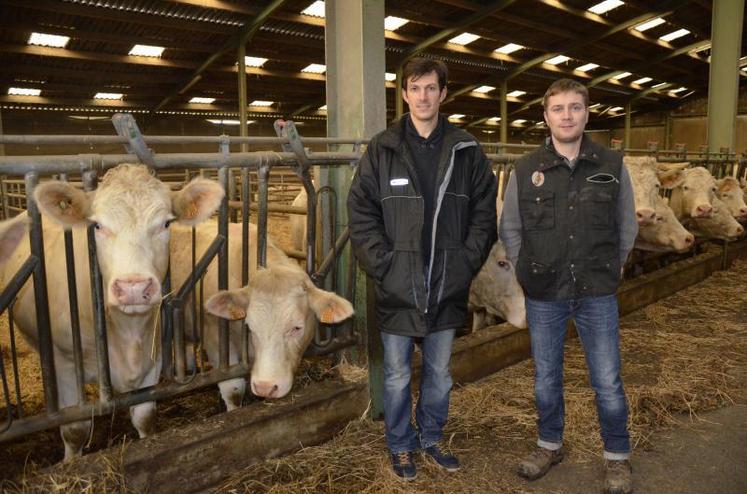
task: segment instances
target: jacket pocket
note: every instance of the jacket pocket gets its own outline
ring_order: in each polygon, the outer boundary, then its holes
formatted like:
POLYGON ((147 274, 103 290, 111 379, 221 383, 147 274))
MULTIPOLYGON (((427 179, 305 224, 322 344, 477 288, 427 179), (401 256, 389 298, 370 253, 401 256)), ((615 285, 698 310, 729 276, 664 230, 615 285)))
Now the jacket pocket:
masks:
MULTIPOLYGON (((431 278, 431 290, 436 292, 435 300, 437 304, 447 301, 456 301, 462 303, 466 303, 468 296, 470 284, 475 274, 474 270, 466 254, 466 250, 463 246, 461 249, 445 249, 441 251, 441 256, 437 255, 436 262, 434 262, 433 270, 431 278)), ((431 292, 431 300, 434 300, 434 294, 431 292)))
POLYGON ((521 197, 522 225, 525 230, 546 230, 555 228, 555 215, 554 192, 537 189, 527 193, 521 197))
POLYGON ((414 256, 421 254, 418 252, 394 250, 392 253, 391 261, 388 269, 384 274, 381 282, 377 284, 378 303, 383 307, 390 308, 405 309, 418 308, 418 304, 414 278, 415 268, 414 256))

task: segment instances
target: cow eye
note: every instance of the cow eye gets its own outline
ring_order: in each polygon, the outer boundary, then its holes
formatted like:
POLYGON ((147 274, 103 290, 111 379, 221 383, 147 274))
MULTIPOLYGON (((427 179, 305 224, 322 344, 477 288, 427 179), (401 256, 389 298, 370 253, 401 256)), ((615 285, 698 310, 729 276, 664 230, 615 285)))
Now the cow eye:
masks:
POLYGON ((290 333, 293 335, 297 334, 303 330, 303 327, 301 326, 295 326, 291 329, 290 333))
POLYGON ((507 266, 507 262, 502 260, 497 262, 498 266, 502 268, 506 268, 507 266))
POLYGON ((172 219, 170 219, 165 221, 164 226, 165 229, 168 229, 174 220, 172 219))
POLYGON ((683 186, 683 190, 687 191, 688 189, 689 191, 689 187, 687 186, 683 186))
POLYGON ((101 226, 98 222, 94 222, 93 225, 94 229, 99 230, 101 230, 101 226))
POLYGON ((717 189, 716 187, 712 187, 711 191, 712 190, 714 193, 718 190, 717 189))

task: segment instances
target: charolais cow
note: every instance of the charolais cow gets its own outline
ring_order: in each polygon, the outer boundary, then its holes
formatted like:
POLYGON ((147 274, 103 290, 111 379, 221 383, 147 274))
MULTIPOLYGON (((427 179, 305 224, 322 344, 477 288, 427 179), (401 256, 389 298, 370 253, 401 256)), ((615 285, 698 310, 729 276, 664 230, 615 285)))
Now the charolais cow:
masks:
MULTIPOLYGON (((256 269, 257 231, 255 225, 249 225, 250 266, 249 285, 241 287, 241 224, 229 224, 229 270, 228 290, 217 291, 217 259, 212 262, 203 281, 206 311, 203 346, 214 365, 218 364, 218 316, 230 320, 229 362, 237 363, 241 354, 241 326, 244 321, 250 327, 251 391, 256 395, 267 398, 279 398, 285 396, 292 387, 294 374, 306 349, 313 338, 319 321, 326 323, 338 323, 353 315, 353 307, 349 301, 333 293, 317 288, 303 269, 294 261, 289 258, 268 238, 266 254, 267 268, 256 269)), ((172 280, 177 287, 186 279, 191 260, 190 230, 176 227, 172 241, 172 280)), ((237 378, 219 383, 221 394, 228 411, 240 406, 246 387, 245 378, 237 378)), ((197 227, 196 243, 197 255, 201 255, 216 235, 216 223, 209 222, 197 227)), ((186 318, 188 333, 192 331, 191 315, 186 318)), ((192 310, 184 310, 188 316, 192 310)))
POLYGON ((744 193, 738 180, 734 177, 728 176, 716 181, 717 187, 717 196, 727 207, 732 216, 736 219, 741 222, 747 221, 747 205, 744 199, 744 193))
POLYGON ((637 157, 624 156, 623 162, 627 169, 630 176, 634 194, 637 221, 640 226, 654 224, 656 219, 657 198, 661 184, 657 174, 657 163, 655 158, 647 156, 637 157))
POLYGON ((667 198, 657 197, 655 213, 656 217, 654 222, 649 224, 640 225, 635 244, 636 248, 643 250, 661 252, 667 252, 671 251, 682 252, 686 251, 692 248, 694 244, 694 236, 680 223, 671 207, 669 207, 667 198))
MULTIPOLYGON (((473 313, 473 331, 494 323, 496 318, 502 318, 514 326, 520 328, 527 328, 524 293, 516 278, 514 266, 508 259, 503 245, 499 239, 493 246, 486 261, 471 283, 467 308, 473 313)), ((500 219, 503 203, 498 198, 496 202, 498 223, 500 224, 500 219)))
POLYGON ((695 235, 707 238, 713 238, 725 240, 734 240, 744 234, 744 229, 732 215, 727 205, 717 198, 713 199, 713 212, 710 217, 698 218, 691 218, 688 223, 688 227, 695 235))
MULTIPOLYGON (((293 249, 297 251, 305 252, 306 248, 306 216, 302 215, 292 214, 290 215, 291 229, 291 244, 293 249)), ((291 206, 303 207, 307 207, 307 194, 305 188, 302 188, 298 195, 294 199, 291 206)))
MULTIPOLYGON (((84 373, 86 383, 96 382, 98 376, 88 258, 87 225, 95 225, 95 244, 104 287, 108 349, 112 388, 119 393, 156 384, 160 370, 160 352, 152 347, 161 299, 161 283, 168 268, 170 225, 173 220, 194 225, 210 216, 218 207, 225 193, 217 182, 198 178, 178 192, 171 193, 168 186, 154 177, 146 166, 122 164, 106 172, 96 191, 86 193, 65 182, 45 182, 36 187, 34 196, 43 215, 73 230, 84 373)), ((59 406, 63 408, 77 404, 78 398, 67 288, 63 231, 59 226, 45 222, 43 232, 48 290, 50 316, 59 406)), ((14 312, 14 320, 24 336, 38 350, 33 282, 29 280, 19 292, 14 312)), ((89 434, 92 421, 86 420, 60 426, 66 460, 80 455, 89 434)), ((147 402, 130 407, 132 423, 142 438, 149 435, 155 428, 155 402, 147 402)), ((27 243, 15 251, 3 269, 4 277, 17 271, 30 252, 27 243)))
POLYGON ((659 163, 659 168, 664 172, 660 174, 660 178, 674 174, 678 174, 677 185, 673 188, 670 200, 670 204, 678 219, 689 218, 707 218, 714 214, 713 200, 716 196, 717 188, 715 180, 705 167, 686 168, 688 163, 666 164, 659 163))
POLYGON ((20 243, 26 236, 28 223, 26 215, 22 215, 15 218, 0 222, 0 265, 8 260, 20 243))

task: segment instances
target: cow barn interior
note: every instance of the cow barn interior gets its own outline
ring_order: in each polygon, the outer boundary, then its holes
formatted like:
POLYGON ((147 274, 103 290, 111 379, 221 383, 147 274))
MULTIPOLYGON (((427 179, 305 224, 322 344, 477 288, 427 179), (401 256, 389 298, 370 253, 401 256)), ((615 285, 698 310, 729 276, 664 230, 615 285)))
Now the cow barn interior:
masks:
MULTIPOLYGON (((3 221, 27 213, 29 232, 2 271, 0 339, 3 396, 0 423, 0 490, 11 492, 70 491, 103 492, 579 492, 578 485, 601 491, 599 429, 581 344, 570 327, 565 362, 567 472, 529 484, 515 474, 515 464, 531 450, 536 429, 529 331, 503 310, 475 307, 453 346, 451 370, 455 384, 445 433, 450 447, 464 459, 464 469, 452 475, 426 463, 416 480, 405 485, 391 473, 384 433, 381 385, 382 358, 372 282, 357 265, 349 246, 345 202, 354 169, 369 140, 408 111, 398 87, 402 64, 416 55, 441 60, 449 67, 448 90, 439 111, 482 143, 499 181, 499 199, 518 159, 543 143, 549 132, 543 118, 542 95, 553 81, 567 76, 589 90, 587 137, 623 153, 634 182, 637 212, 650 211, 652 224, 642 223, 619 288, 621 349, 633 447, 634 483, 640 492, 746 492, 747 390, 747 245, 743 227, 747 219, 747 47, 743 0, 640 1, 554 0, 37 0, 0 0, 0 196, 3 221), (194 255, 188 232, 183 231, 182 276, 174 268, 153 278, 163 295, 149 309, 146 357, 162 366, 138 384, 122 387, 115 338, 101 335, 118 327, 103 299, 111 269, 95 241, 99 225, 87 219, 76 227, 75 248, 64 248, 62 231, 48 216, 59 208, 57 222, 79 211, 80 189, 95 190, 120 162, 147 164, 156 180, 177 195, 191 179, 204 179, 198 232, 210 232, 194 255), (252 333, 240 324, 224 325, 205 306, 210 294, 229 283, 250 284, 257 264, 292 263, 295 275, 353 305, 355 316, 337 321, 316 313, 320 326, 311 332, 285 396, 274 396, 252 381, 252 333), (672 198, 685 192, 657 187, 658 201, 644 209, 637 190, 654 186, 635 175, 693 174, 705 170, 699 186, 716 189, 711 219, 685 218, 672 198), (73 250, 78 283, 81 329, 73 329, 65 255, 73 250), (81 457, 69 458, 59 426, 86 423, 81 457), (146 438, 127 412, 131 406, 156 402, 155 422, 146 438), (70 182, 65 196, 36 197, 52 179, 70 182), (70 403, 56 403, 65 381, 80 394, 70 403), (216 259, 198 275, 190 276, 206 251, 216 259), (227 194, 223 203, 206 203, 217 185, 227 194), (61 262, 43 272, 40 260, 55 255, 61 262), (297 196, 311 186, 317 190, 315 202, 297 196), (82 356, 71 351, 77 333, 82 337, 82 356), (29 279, 49 292, 34 293, 29 279), (231 390, 246 377, 245 392, 231 390), (23 324, 26 312, 39 324, 23 324), (661 451, 678 451, 677 462, 661 451)), ((171 260, 176 259, 172 228, 171 260)))

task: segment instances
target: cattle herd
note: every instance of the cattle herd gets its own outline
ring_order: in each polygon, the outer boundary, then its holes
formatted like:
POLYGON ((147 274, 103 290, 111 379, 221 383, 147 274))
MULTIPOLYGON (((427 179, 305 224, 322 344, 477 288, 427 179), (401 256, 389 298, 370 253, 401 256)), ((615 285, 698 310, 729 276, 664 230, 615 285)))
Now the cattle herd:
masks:
MULTIPOLYGON (((66 278, 63 228, 72 229, 75 248, 83 367, 86 382, 97 382, 96 346, 88 261, 86 227, 93 224, 97 257, 103 279, 109 359, 113 391, 121 393, 156 384, 161 372, 161 357, 156 336, 163 281, 170 266, 173 286, 180 287, 192 270, 192 227, 195 232, 198 259, 218 234, 218 222, 211 218, 224 198, 223 188, 215 181, 198 178, 174 193, 144 165, 123 164, 106 172, 95 192, 84 192, 65 182, 49 181, 37 186, 33 195, 44 218, 43 233, 49 301, 53 349, 60 408, 78 404, 83 398, 76 376, 66 278)), ((206 306, 184 309, 186 341, 203 348, 211 364, 219 365, 218 317, 229 320, 229 364, 238 363, 241 355, 241 328, 244 322, 250 327, 251 392, 264 398, 280 398, 290 391, 295 371, 320 322, 337 323, 353 315, 353 306, 344 298, 316 287, 304 270, 268 237, 266 268, 257 268, 255 249, 250 249, 250 283, 242 287, 240 275, 242 240, 256 246, 257 230, 250 224, 249 239, 243 239, 239 224, 229 224, 229 290, 218 290, 217 260, 212 262, 202 282, 206 306), (197 327, 200 319, 205 319, 202 331, 197 327)), ((684 252, 694 247, 694 236, 733 240, 745 232, 740 223, 747 220, 742 184, 732 176, 716 180, 704 167, 690 167, 688 163, 664 164, 651 157, 626 157, 624 161, 633 183, 639 233, 636 248, 664 252, 684 252), (663 196, 662 189, 672 190, 668 199, 663 196)), ((526 327, 523 294, 500 241, 494 245, 485 264, 472 283, 469 302, 474 330, 495 323, 499 317, 520 328, 526 327)), ((9 279, 29 257, 29 242, 24 242, 28 221, 24 213, 17 218, 0 223, 0 258, 3 279, 9 279)), ((28 342, 37 349, 36 319, 32 281, 28 281, 18 294, 13 315, 15 323, 28 342)), ((80 455, 90 432, 91 420, 61 425, 66 460, 80 455)), ((148 402, 130 407, 131 421, 142 438, 154 432, 156 403, 148 402)), ((218 384, 228 411, 240 406, 247 385, 243 377, 218 384)), ((292 234, 300 251, 306 222, 296 221, 292 234)), ((304 192, 293 204, 305 204, 304 192)))

